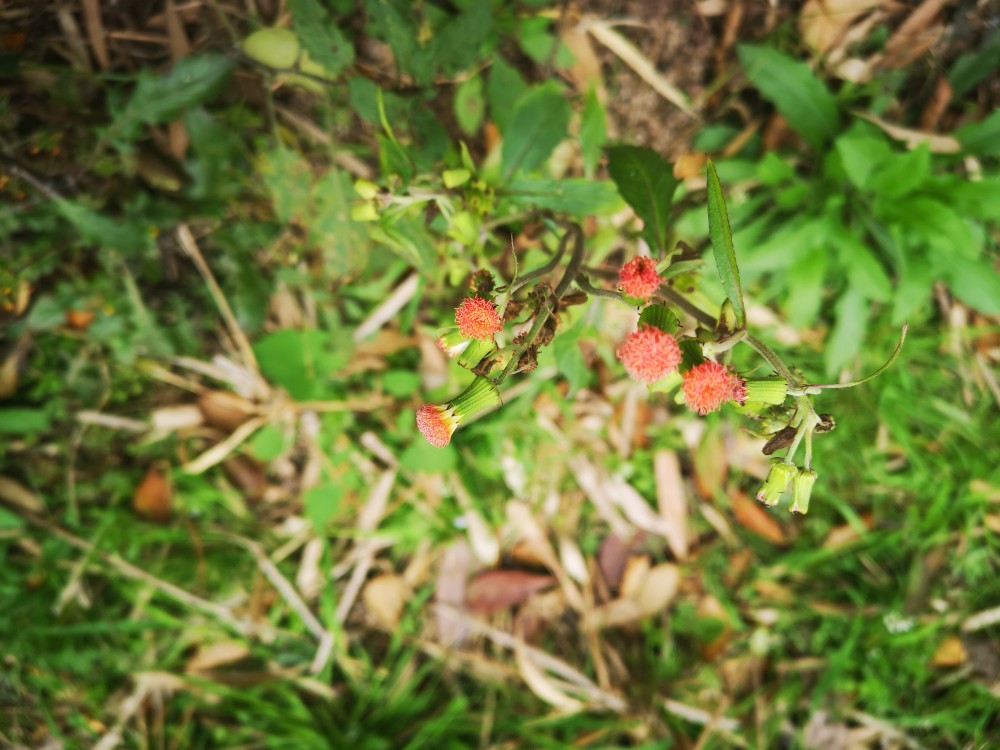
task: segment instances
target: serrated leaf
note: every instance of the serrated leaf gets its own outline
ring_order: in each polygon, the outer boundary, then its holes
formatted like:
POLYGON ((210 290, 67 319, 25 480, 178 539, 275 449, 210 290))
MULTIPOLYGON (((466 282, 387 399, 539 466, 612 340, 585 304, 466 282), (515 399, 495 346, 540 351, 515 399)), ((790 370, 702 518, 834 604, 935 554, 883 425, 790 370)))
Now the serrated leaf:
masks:
POLYGON ((709 233, 720 280, 728 298, 732 303, 738 327, 743 330, 746 326, 746 313, 740 278, 726 205, 720 181, 713 162, 709 159, 707 167, 707 180, 709 233))
POLYGON ((292 13, 296 34, 312 60, 321 65, 329 76, 336 77, 342 70, 353 62, 354 54, 353 46, 336 25, 328 16, 327 12, 317 0, 288 0, 289 9, 292 13))
POLYGON ((182 59, 167 73, 161 77, 145 76, 140 79, 131 97, 125 107, 112 123, 111 130, 129 139, 136 137, 138 124, 164 123, 176 119, 186 110, 201 104, 214 96, 223 86, 234 66, 231 60, 220 54, 208 53, 182 59))
POLYGON ((608 170, 622 196, 644 222, 644 234, 650 247, 663 254, 666 250, 670 207, 678 182, 674 177, 671 166, 655 151, 649 148, 632 146, 618 146, 610 149, 608 170))
POLYGON ((504 179, 510 179, 516 171, 530 172, 542 165, 556 147, 566 136, 570 113, 570 108, 559 86, 553 83, 548 83, 533 89, 521 99, 514 112, 503 142, 502 164, 504 179))
POLYGON ((772 102, 785 117, 792 128, 797 131, 811 147, 818 150, 829 140, 835 136, 839 128, 839 116, 835 98, 807 65, 771 48, 751 45, 739 45, 738 52, 741 63, 747 76, 765 98, 772 102))

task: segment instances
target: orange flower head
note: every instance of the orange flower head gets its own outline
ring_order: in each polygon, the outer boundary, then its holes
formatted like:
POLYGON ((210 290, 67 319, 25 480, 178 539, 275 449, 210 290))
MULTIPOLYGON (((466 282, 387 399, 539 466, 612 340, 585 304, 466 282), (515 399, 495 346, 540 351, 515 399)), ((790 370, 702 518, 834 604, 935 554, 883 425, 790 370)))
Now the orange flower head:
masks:
POLYGON ((638 330, 630 334, 616 350, 617 357, 631 377, 646 384, 652 384, 677 369, 682 357, 679 345, 673 336, 653 326, 645 324, 638 330))
POLYGON ((458 425, 458 421, 453 418, 449 405, 442 406, 431 404, 423 404, 416 413, 416 422, 419 430, 430 444, 436 447, 444 447, 448 445, 454 432, 458 425))
POLYGON ((456 322, 463 336, 484 340, 492 340, 495 334, 503 329, 503 324, 495 305, 490 301, 480 297, 472 297, 464 300, 456 310, 456 322))
POLYGON ((683 389, 688 407, 702 415, 717 410, 723 403, 732 400, 742 403, 746 398, 746 387, 744 381, 727 367, 715 361, 706 361, 691 368, 683 373, 683 389))
POLYGON ((650 258, 642 256, 638 256, 633 258, 624 265, 620 271, 620 285, 624 293, 629 297, 646 300, 657 290, 662 283, 662 279, 656 269, 656 262, 650 258))

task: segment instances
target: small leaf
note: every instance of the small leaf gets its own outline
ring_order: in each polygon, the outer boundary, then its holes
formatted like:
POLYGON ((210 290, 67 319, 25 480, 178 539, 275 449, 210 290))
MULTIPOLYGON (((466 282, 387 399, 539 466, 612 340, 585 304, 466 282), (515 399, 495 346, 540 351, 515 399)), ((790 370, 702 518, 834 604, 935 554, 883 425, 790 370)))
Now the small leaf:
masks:
POLYGON ((516 171, 530 172, 542 165, 562 139, 566 137, 570 113, 569 105, 563 96, 560 87, 552 82, 534 88, 521 99, 514 112, 504 138, 502 160, 504 180, 509 179, 516 171))
POLYGON ((28 408, 6 408, 0 410, 0 434, 30 434, 44 432, 49 429, 49 416, 44 410, 28 408))
POLYGON ((758 502, 752 499, 739 490, 735 490, 731 497, 733 514, 737 522, 745 528, 775 544, 781 545, 786 542, 786 537, 782 528, 770 513, 758 502))
POLYGON ((812 148, 820 150, 824 143, 835 136, 839 127, 839 115, 834 97, 807 65, 771 48, 751 45, 739 45, 738 50, 739 58, 747 76, 760 91, 785 117, 791 127, 797 131, 812 148))
POLYGON ((517 570, 494 570, 481 573, 469 585, 466 594, 466 605, 470 611, 480 614, 490 614, 523 602, 533 593, 549 587, 555 583, 555 578, 550 575, 535 574, 517 570))
POLYGON ((311 522, 316 533, 322 535, 327 522, 334 516, 340 504, 344 491, 343 484, 327 483, 309 489, 304 494, 303 499, 306 515, 311 522))
POLYGON ((976 155, 986 155, 1000 153, 1000 108, 982 121, 965 125, 955 132, 955 136, 961 144, 964 152, 976 155))
POLYGON ((134 492, 133 499, 133 509, 142 518, 159 523, 166 523, 171 517, 172 491, 169 481, 162 471, 154 467, 149 470, 134 492))
POLYGON ((995 29, 978 50, 971 51, 962 55, 956 60, 948 74, 948 79, 952 88, 952 100, 956 100, 974 87, 987 76, 995 72, 1000 64, 1000 29, 995 29))
POLYGON ((490 67, 487 89, 487 97, 490 109, 490 117, 504 135, 508 133, 517 102, 528 92, 528 86, 516 69, 498 56, 490 67))
POLYGON ((740 278, 725 201, 720 181, 713 162, 709 159, 707 185, 708 201, 709 232, 714 255, 721 282, 728 298, 732 302, 737 326, 741 329, 746 328, 746 312, 743 298, 740 278))
POLYGON ((478 74, 468 78, 459 85, 455 93, 453 104, 456 120, 463 132, 470 136, 478 132, 483 120, 485 109, 485 103, 482 77, 478 74))
POLYGON ((655 151, 649 148, 630 146, 618 146, 609 150, 608 170, 622 196, 644 222, 644 235, 651 248, 660 253, 665 253, 669 228, 669 213, 672 199, 678 183, 669 164, 655 151))

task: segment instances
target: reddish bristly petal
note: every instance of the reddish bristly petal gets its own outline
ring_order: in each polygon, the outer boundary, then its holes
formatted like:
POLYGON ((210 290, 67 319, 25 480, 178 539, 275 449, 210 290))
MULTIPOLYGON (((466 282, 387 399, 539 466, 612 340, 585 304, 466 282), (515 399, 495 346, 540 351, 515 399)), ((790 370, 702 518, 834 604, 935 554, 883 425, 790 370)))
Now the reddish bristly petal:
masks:
POLYGON ((679 345, 673 336, 659 329, 649 325, 645 325, 638 330, 629 335, 616 351, 616 355, 631 377, 646 384, 652 384, 677 369, 682 357, 679 345))
POLYGON ((707 361, 695 366, 683 373, 683 389, 688 407, 702 415, 716 410, 729 400, 743 401, 746 397, 746 386, 740 377, 718 362, 707 361))
POLYGON ((656 262, 649 257, 638 256, 625 263, 620 272, 620 285, 623 291, 627 296, 644 300, 649 298, 661 285, 662 279, 656 270, 656 262))
POLYGON ((428 442, 435 447, 446 447, 450 442, 453 431, 453 423, 446 418, 444 407, 431 404, 424 404, 416 411, 416 421, 418 428, 428 442))
POLYGON ((495 334, 503 329, 503 324, 495 305, 490 301, 480 297, 472 297, 464 300, 456 310, 456 322, 462 334, 467 337, 485 340, 492 340, 495 334))

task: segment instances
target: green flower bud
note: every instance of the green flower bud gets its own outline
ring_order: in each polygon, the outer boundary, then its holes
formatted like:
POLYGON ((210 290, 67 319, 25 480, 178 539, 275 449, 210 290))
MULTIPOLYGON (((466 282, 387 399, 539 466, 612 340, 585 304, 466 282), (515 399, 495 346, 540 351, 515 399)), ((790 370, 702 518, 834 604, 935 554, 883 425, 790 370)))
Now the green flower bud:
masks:
POLYGON ((798 471, 794 465, 785 462, 781 459, 773 459, 770 470, 764 483, 756 494, 757 499, 766 505, 773 506, 777 504, 796 476, 798 471))
POLYGON ((790 507, 790 511, 804 514, 808 512, 812 489, 817 479, 817 473, 812 470, 800 469, 797 473, 792 482, 792 503, 790 507))

